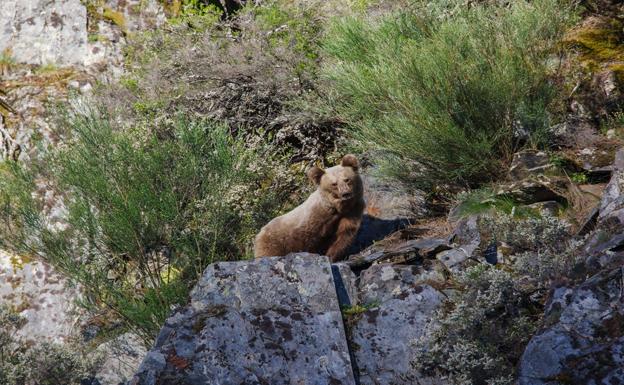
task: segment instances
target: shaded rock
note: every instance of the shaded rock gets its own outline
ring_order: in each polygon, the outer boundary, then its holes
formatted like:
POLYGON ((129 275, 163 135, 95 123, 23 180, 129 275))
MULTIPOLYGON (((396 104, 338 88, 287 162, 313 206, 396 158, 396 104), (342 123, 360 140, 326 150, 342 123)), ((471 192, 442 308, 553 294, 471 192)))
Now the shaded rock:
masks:
MULTIPOLYGON (((481 237, 478 225, 479 217, 475 215, 460 220, 447 241, 452 245, 455 252, 449 251, 446 260, 454 266, 462 261, 474 256, 481 243, 481 237)), ((442 256, 438 255, 437 258, 441 260, 446 256, 443 253, 442 256)))
POLYGON ((562 382, 557 379, 565 379, 566 383, 577 384, 607 384, 624 383, 624 315, 624 303, 622 299, 621 285, 624 278, 621 267, 613 270, 603 272, 591 278, 575 289, 559 288, 554 293, 554 298, 548 306, 545 316, 548 326, 531 339, 521 359, 519 373, 519 385, 557 384, 562 382))
POLYGON ((428 378, 413 369, 409 362, 413 354, 413 342, 419 338, 432 318, 435 311, 442 303, 444 295, 437 290, 421 281, 422 277, 418 275, 419 267, 411 266, 376 265, 363 272, 360 278, 359 289, 360 301, 365 304, 374 304, 361 314, 351 329, 351 338, 359 372, 359 380, 362 385, 385 384, 430 384, 443 383, 434 378, 428 378))
POLYGON ((581 222, 577 234, 579 236, 583 236, 588 234, 595 229, 599 214, 599 208, 595 207, 587 214, 585 216, 581 222))
POLYGON ((505 185, 499 187, 497 195, 507 196, 520 203, 526 204, 530 204, 538 202, 551 201, 556 201, 562 203, 566 203, 567 199, 565 195, 568 188, 568 179, 561 177, 547 177, 543 175, 531 178, 505 185))
POLYGON ((410 225, 410 220, 402 218, 390 219, 381 219, 364 214, 361 224, 355 239, 345 254, 350 255, 359 253, 377 241, 382 240, 391 234, 403 229, 410 225))
POLYGON ((141 340, 135 335, 130 333, 126 333, 97 347, 96 352, 103 355, 103 364, 94 377, 94 381, 102 385, 116 385, 124 383, 133 377, 140 365, 147 352, 141 340))
POLYGON ((543 202, 539 202, 528 205, 527 207, 536 211, 542 216, 552 216, 554 217, 558 215, 563 208, 559 202, 555 201, 545 201, 543 202))
MULTIPOLYGON (((588 117, 570 117, 564 122, 556 125, 550 128, 551 137, 551 141, 554 147, 563 148, 581 148, 590 145, 601 139, 588 117)), ((586 114, 583 112, 579 112, 579 114, 586 114)))
POLYGON ((426 214, 425 201, 423 194, 405 189, 395 184, 385 182, 371 175, 371 170, 362 172, 362 177, 364 184, 364 195, 366 203, 365 215, 355 240, 347 252, 347 255, 359 253, 376 242, 395 232, 406 228, 416 219, 426 214))
POLYGON ((388 220, 405 219, 409 220, 421 217, 427 213, 425 200, 423 192, 411 191, 394 183, 387 182, 375 177, 368 171, 363 171, 362 176, 364 184, 364 193, 366 201, 366 211, 368 215, 384 220, 388 220))
POLYGON ((432 258, 437 254, 442 251, 450 248, 446 240, 433 238, 431 239, 422 239, 403 241, 396 243, 386 244, 385 242, 381 242, 372 246, 360 253, 349 257, 344 263, 355 270, 361 270, 375 263, 397 263, 404 264, 413 263, 428 258, 432 258))
POLYGON ((542 151, 527 149, 514 154, 512 162, 509 171, 509 177, 513 180, 518 180, 526 178, 531 175, 538 175, 550 170, 554 169, 554 167, 550 162, 548 154, 542 151))
POLYGON ((600 214, 598 219, 599 223, 604 223, 609 219, 615 219, 620 224, 624 224, 624 149, 620 149, 616 154, 613 166, 614 169, 614 173, 608 185, 604 190, 600 206, 600 214))
POLYGON ((209 266, 191 294, 191 303, 168 319, 157 338, 154 348, 149 352, 131 384, 298 384, 354 384, 354 378, 330 266, 326 257, 308 254, 296 254, 281 258, 265 258, 249 261, 216 263, 209 266))

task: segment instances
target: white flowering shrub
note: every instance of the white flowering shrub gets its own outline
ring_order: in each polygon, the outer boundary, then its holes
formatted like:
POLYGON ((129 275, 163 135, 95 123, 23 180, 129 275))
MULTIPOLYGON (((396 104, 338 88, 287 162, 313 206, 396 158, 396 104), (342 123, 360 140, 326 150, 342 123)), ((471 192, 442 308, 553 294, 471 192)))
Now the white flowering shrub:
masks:
POLYGON ((515 385, 515 369, 527 343, 540 324, 545 296, 553 280, 568 275, 580 260, 579 248, 581 241, 571 240, 568 224, 554 217, 520 219, 509 216, 483 217, 480 222, 482 234, 506 243, 517 253, 510 256, 509 263, 493 266, 485 263, 467 269, 457 279, 458 290, 452 292, 446 304, 431 323, 421 339, 414 342, 417 353, 411 361, 416 368, 427 373, 439 372, 448 376, 454 385, 515 385))
POLYGON ((63 345, 45 342, 39 345, 33 346, 16 337, 16 331, 25 323, 24 319, 6 307, 0 307, 0 384, 7 385, 78 385, 81 380, 92 377, 96 370, 102 363, 97 355, 89 356, 72 344, 63 345))

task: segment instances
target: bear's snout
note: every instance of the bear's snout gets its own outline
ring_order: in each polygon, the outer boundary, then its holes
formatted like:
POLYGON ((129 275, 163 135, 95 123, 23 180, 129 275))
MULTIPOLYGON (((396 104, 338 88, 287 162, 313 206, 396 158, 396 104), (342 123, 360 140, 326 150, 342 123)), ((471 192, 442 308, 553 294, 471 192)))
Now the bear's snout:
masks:
POLYGON ((341 195, 341 199, 343 200, 347 200, 351 198, 352 198, 353 194, 351 191, 346 191, 348 192, 343 192, 341 195))

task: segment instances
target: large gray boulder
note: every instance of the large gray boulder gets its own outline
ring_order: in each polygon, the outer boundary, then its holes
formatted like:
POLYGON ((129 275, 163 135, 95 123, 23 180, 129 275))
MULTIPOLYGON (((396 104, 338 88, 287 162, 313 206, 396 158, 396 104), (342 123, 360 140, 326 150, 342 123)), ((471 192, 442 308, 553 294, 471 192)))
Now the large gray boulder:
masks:
POLYGON ((415 352, 414 342, 419 339, 444 299, 444 295, 425 282, 431 282, 431 273, 424 272, 417 266, 406 266, 383 264, 373 266, 362 273, 358 286, 359 302, 367 309, 359 314, 351 330, 351 341, 359 374, 360 385, 392 384, 397 385, 426 384, 439 384, 438 380, 424 376, 409 364, 415 352))
POLYGON ((192 292, 190 304, 170 317, 162 329, 153 348, 147 355, 131 385, 217 384, 221 385, 238 384, 297 384, 322 385, 355 384, 350 358, 330 265, 327 258, 308 254, 297 254, 281 258, 265 258, 249 261, 216 263, 208 267, 192 292))
POLYGON ((531 339, 521 359, 519 373, 519 385, 596 384, 624 384, 624 303, 622 299, 622 283, 624 279, 622 268, 612 270, 603 272, 589 279, 575 289, 564 287, 557 288, 546 310, 545 317, 548 326, 531 339))

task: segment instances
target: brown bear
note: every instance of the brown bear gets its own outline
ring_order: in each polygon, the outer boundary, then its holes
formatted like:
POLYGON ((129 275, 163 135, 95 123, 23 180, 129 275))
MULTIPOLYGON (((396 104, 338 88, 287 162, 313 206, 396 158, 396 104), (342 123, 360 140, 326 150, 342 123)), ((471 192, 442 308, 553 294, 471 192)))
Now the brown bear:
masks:
POLYGON ((317 167, 312 167, 307 174, 309 179, 318 186, 316 191, 310 195, 306 201, 285 215, 275 218, 263 227, 255 239, 254 248, 255 257, 274 256, 283 256, 293 252, 309 252, 328 256, 334 262, 344 257, 344 253, 354 240, 360 225, 365 205, 363 197, 363 186, 361 178, 358 172, 359 166, 357 158, 350 154, 343 157, 340 165, 323 170, 317 167))

